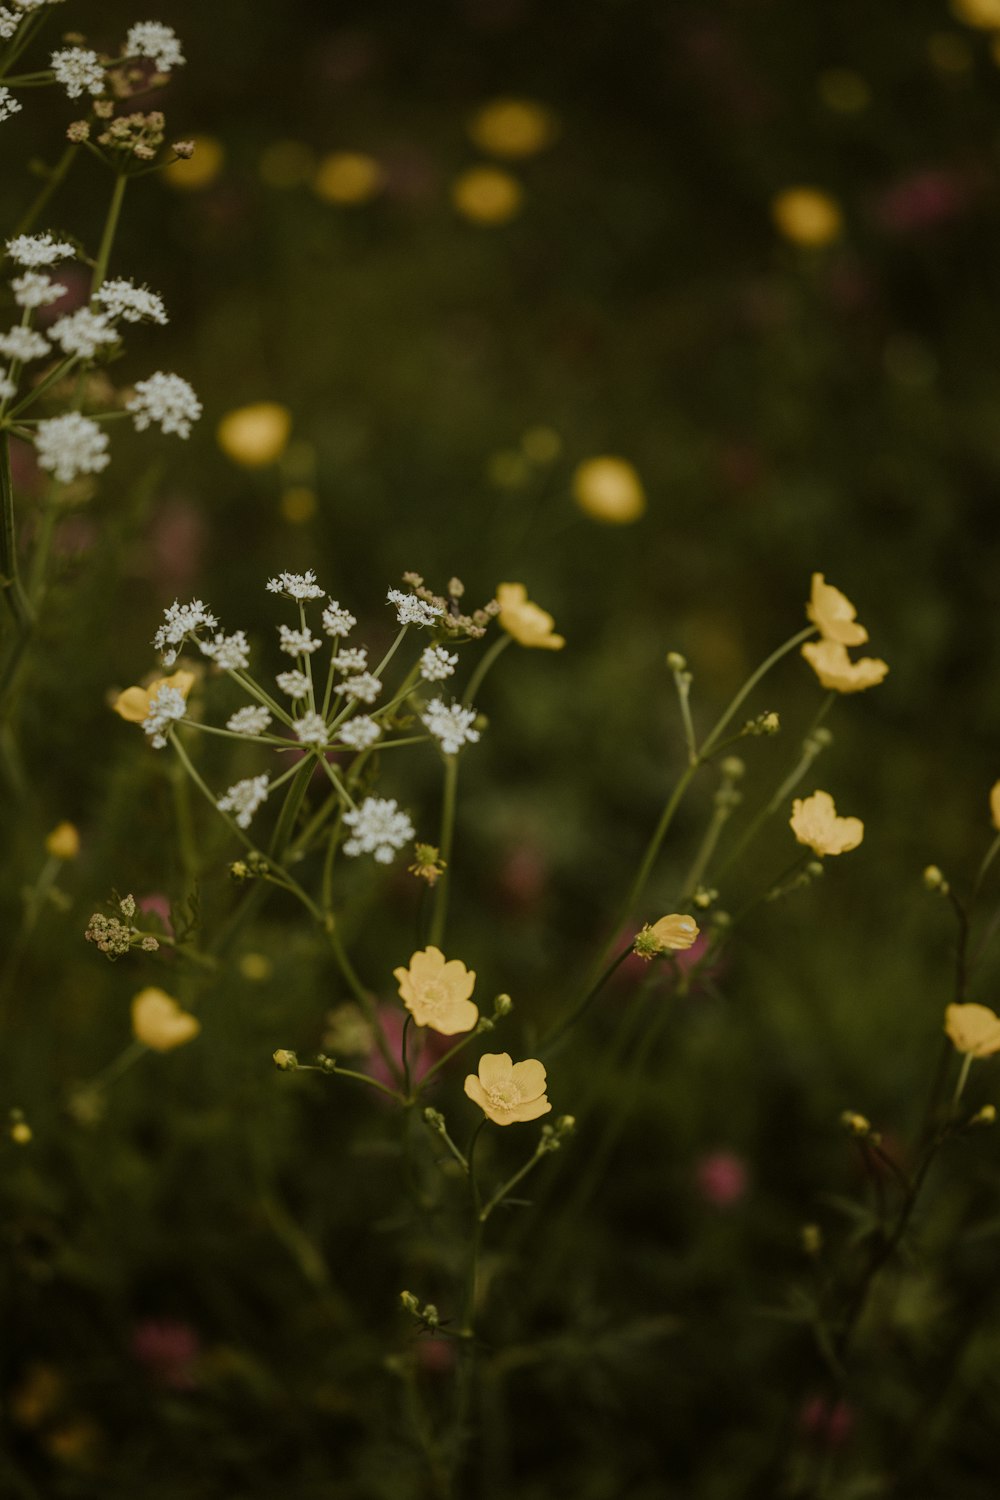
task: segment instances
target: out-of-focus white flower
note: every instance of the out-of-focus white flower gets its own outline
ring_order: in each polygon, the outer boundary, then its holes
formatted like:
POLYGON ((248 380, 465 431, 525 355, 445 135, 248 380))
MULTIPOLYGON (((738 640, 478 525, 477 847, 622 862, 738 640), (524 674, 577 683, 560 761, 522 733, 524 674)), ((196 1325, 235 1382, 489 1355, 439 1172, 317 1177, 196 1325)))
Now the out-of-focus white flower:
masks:
POLYGON ((66 286, 55 282, 48 276, 43 273, 29 271, 11 281, 16 303, 23 308, 31 309, 52 304, 64 295, 68 290, 66 286))
POLYGON ((0 353, 10 359, 25 362, 38 358, 51 353, 50 347, 42 335, 24 325, 16 325, 8 331, 0 335, 0 353))
POLYGON ((20 235, 6 242, 6 250, 11 259, 17 263, 27 267, 48 266, 68 257, 74 256, 76 252, 71 244, 55 240, 51 233, 45 233, 20 235))
POLYGON ((98 473, 108 466, 111 457, 107 454, 108 438, 95 422, 74 411, 61 416, 40 421, 35 433, 36 454, 39 465, 61 482, 68 483, 82 473, 98 473))
POLYGON ((300 743, 319 746, 326 745, 329 737, 327 727, 322 715, 317 712, 311 711, 306 713, 294 723, 294 731, 300 743))
POLYGON ((117 343, 118 335, 105 313, 93 313, 89 308, 83 307, 55 322, 49 330, 49 337, 59 345, 65 354, 78 356, 82 358, 92 358, 100 346, 117 343))
POLYGON ((164 434, 175 433, 183 439, 189 436, 191 424, 201 416, 202 406, 190 384, 178 375, 156 371, 151 377, 136 383, 135 394, 126 404, 126 409, 133 413, 134 424, 137 430, 143 431, 153 422, 158 422, 164 434))
POLYGON ((171 27, 160 22, 143 22, 134 24, 127 33, 124 50, 127 57, 150 57, 160 72, 166 73, 185 63, 179 40, 171 27))
POLYGON ((103 282, 93 296, 102 305, 110 318, 120 318, 133 323, 146 320, 165 325, 168 319, 162 297, 145 287, 138 287, 130 280, 119 278, 103 282))
POLYGON ((359 808, 344 814, 343 822, 352 832, 352 837, 343 844, 344 853, 350 857, 371 852, 378 863, 390 863, 395 852, 402 848, 413 838, 414 828, 408 815, 399 809, 396 800, 367 797, 359 808))
POLYGON ((281 690, 294 700, 301 700, 308 695, 310 685, 308 677, 297 669, 278 674, 275 679, 278 686, 281 690))
MULTIPOLYGON (((0 124, 22 109, 22 105, 6 86, 0 86, 0 124)), ((0 36, 6 37, 12 33, 0 30, 0 36)), ((2 18, 0 18, 0 26, 2 26, 2 18)))
POLYGON ((105 71, 94 51, 77 47, 71 47, 54 52, 51 56, 51 64, 57 81, 65 86, 69 98, 77 98, 85 91, 95 96, 104 92, 105 71))
POLYGON ((441 698, 430 701, 420 719, 429 731, 439 742, 445 754, 456 754, 465 743, 476 743, 480 737, 480 732, 472 727, 477 716, 477 709, 463 707, 454 703, 447 707, 441 698))
POLYGON ((216 805, 220 811, 232 813, 238 826, 244 829, 248 827, 254 814, 267 798, 269 789, 269 776, 264 774, 253 778, 244 779, 229 787, 224 796, 218 799, 216 805))
POLYGON ((337 733, 339 740, 352 749, 359 751, 367 748, 379 738, 382 732, 381 727, 374 719, 365 715, 356 715, 338 728, 337 733))

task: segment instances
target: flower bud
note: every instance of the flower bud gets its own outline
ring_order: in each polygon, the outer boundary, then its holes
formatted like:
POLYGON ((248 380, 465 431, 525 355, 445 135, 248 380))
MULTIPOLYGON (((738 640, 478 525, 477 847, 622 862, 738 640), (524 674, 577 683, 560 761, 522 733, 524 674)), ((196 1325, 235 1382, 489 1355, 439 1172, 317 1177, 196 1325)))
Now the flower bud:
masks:
POLYGON ((672 651, 666 656, 666 664, 671 671, 675 673, 685 672, 687 665, 686 658, 678 652, 672 651))
POLYGON ((513 1009, 513 1002, 509 994, 503 993, 496 997, 494 1004, 494 1019, 505 1017, 510 1014, 513 1009))
POLYGON ((928 865, 923 872, 923 881, 925 888, 929 891, 947 895, 949 887, 941 869, 935 865, 928 865))
POLYGON ((297 1069, 299 1065, 297 1056, 295 1052, 287 1049, 278 1049, 273 1054, 273 1062, 279 1070, 286 1071, 293 1071, 297 1069))
POLYGON ((860 1139, 872 1137, 872 1127, 870 1121, 861 1114, 850 1110, 846 1110, 841 1113, 840 1119, 842 1126, 853 1136, 860 1139))
POLYGON ((968 1120, 968 1126, 973 1127, 988 1126, 992 1125, 996 1122, 997 1114, 996 1106, 989 1104, 984 1106, 968 1120))
POLYGON ((816 1223, 808 1223, 800 1227, 800 1234, 802 1249, 807 1256, 814 1258, 821 1253, 823 1246, 823 1238, 821 1228, 816 1223))
POLYGON ((734 755, 725 757, 719 766, 723 776, 730 781, 737 781, 744 776, 746 769, 745 762, 740 758, 734 755))

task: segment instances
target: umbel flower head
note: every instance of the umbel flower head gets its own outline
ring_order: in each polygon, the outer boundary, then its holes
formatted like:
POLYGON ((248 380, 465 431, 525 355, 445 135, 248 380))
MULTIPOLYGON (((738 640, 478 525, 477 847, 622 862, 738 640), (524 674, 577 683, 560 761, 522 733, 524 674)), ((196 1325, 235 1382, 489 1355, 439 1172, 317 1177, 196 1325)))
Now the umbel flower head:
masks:
POLYGON ((790 824, 798 842, 811 848, 818 856, 835 855, 850 851, 861 844, 864 833, 864 823, 856 817, 837 816, 833 797, 825 791, 817 791, 807 799, 794 799, 790 824))
POLYGON ((196 1017, 184 1011, 175 999, 159 988, 149 986, 134 997, 131 1008, 133 1032, 137 1040, 153 1050, 168 1051, 193 1039, 200 1033, 201 1025, 196 1017))
POLYGON ((1000 1052, 1000 1017, 989 1008, 979 1003, 950 1004, 946 1010, 945 1029, 948 1036, 958 1051, 975 1058, 984 1058, 1000 1052))
POLYGON ((521 583, 502 583, 497 587, 496 596, 499 607, 499 625, 518 643, 529 648, 556 650, 562 649, 565 644, 565 638, 555 633, 553 617, 527 598, 527 588, 521 583))
POLYGON ((466 1076, 464 1091, 484 1112, 487 1118, 499 1125, 530 1121, 550 1112, 551 1106, 545 1095, 546 1071, 540 1060, 530 1059, 514 1064, 509 1054, 485 1054, 480 1058, 478 1073, 466 1076))
POLYGON ((394 972, 404 1004, 418 1026, 428 1027, 446 1036, 469 1031, 476 1025, 479 1017, 478 1007, 470 1000, 477 976, 458 959, 446 960, 441 950, 434 946, 413 953, 408 968, 398 967, 394 972))

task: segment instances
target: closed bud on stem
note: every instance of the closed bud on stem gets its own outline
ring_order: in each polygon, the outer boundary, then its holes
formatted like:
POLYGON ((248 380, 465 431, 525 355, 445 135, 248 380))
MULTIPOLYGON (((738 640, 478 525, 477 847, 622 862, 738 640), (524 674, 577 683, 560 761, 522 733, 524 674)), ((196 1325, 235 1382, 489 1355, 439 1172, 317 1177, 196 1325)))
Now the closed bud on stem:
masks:
POLYGON ((741 779, 745 774, 746 769, 745 762, 738 756, 732 755, 724 758, 720 766, 721 773, 727 780, 735 782, 741 779))
POLYGON ((666 658, 666 665, 674 674, 685 672, 687 667, 686 658, 679 652, 671 651, 666 658))
POLYGON ((419 1310, 420 1306, 418 1298, 411 1291, 405 1290, 400 1293, 400 1300, 404 1310, 414 1316, 419 1316, 419 1310))
POLYGON ((860 1113, 848 1110, 841 1112, 840 1121, 845 1130, 854 1137, 860 1139, 872 1138, 872 1127, 870 1121, 860 1113))
POLYGON ((997 1121, 997 1108, 992 1104, 986 1104, 967 1121, 969 1128, 991 1126, 997 1121))
POLYGON ((823 1249, 823 1236, 820 1227, 814 1223, 808 1223, 801 1226, 800 1235, 802 1248, 805 1254, 811 1258, 817 1258, 823 1249))
POLYGON ((446 1130, 446 1122, 444 1116, 438 1111, 431 1107, 426 1107, 423 1113, 423 1118, 428 1127, 443 1135, 446 1130))
POLYGON ((297 1055, 294 1051, 287 1049, 278 1049, 272 1055, 275 1066, 282 1071, 295 1071, 299 1065, 297 1055))
POLYGON ((947 896, 949 892, 949 886, 940 868, 933 864, 926 867, 923 873, 923 882, 926 889, 931 892, 935 892, 943 896, 947 896))
POLYGON ((509 994, 503 993, 496 997, 494 1004, 494 1010, 493 1019, 495 1020, 503 1018, 510 1014, 513 1009, 513 1002, 509 994))

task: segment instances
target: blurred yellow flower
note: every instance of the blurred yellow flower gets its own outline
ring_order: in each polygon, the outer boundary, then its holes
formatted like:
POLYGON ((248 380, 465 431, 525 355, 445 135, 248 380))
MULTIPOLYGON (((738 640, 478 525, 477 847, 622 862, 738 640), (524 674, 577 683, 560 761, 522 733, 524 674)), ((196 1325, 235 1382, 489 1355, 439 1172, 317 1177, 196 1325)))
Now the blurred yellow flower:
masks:
POLYGON ((528 100, 512 98, 501 98, 490 102, 478 110, 469 122, 468 133, 474 144, 484 151, 505 158, 521 158, 535 154, 551 144, 558 134, 558 122, 554 113, 541 104, 528 100))
POLYGON ((142 724, 149 715, 152 701, 163 687, 171 688, 179 692, 186 699, 196 679, 194 673, 184 670, 179 670, 171 675, 154 679, 147 687, 133 686, 120 693, 112 706, 114 712, 130 723, 142 724))
POLYGON ((772 218, 778 230, 785 238, 798 245, 812 248, 824 246, 838 237, 842 229, 842 215, 837 202, 828 194, 818 189, 805 186, 797 186, 785 190, 775 196, 771 204, 772 218))
POLYGON ((856 621, 856 609, 843 593, 825 582, 824 574, 816 572, 812 575, 810 600, 806 608, 807 617, 816 625, 825 640, 841 643, 846 647, 861 645, 868 639, 868 631, 856 621))
POLYGON ((509 1054, 486 1054, 479 1059, 478 1075, 470 1074, 465 1078, 464 1091, 495 1124, 502 1125, 533 1120, 550 1111, 551 1105, 545 1096, 546 1072, 541 1062, 532 1058, 514 1065, 509 1054))
POLYGON ((807 799, 794 799, 790 824, 798 842, 808 846, 819 856, 836 855, 852 850, 861 844, 864 833, 863 821, 855 817, 841 817, 837 815, 832 795, 824 791, 817 791, 807 799))
POLYGON ((498 225, 508 222, 519 213, 523 200, 523 191, 519 182, 506 171, 490 166, 479 166, 467 170, 454 180, 451 191, 453 205, 462 216, 475 223, 483 225, 498 225))
POLYGON ((164 169, 162 174, 168 185, 181 190, 198 191, 211 185, 220 174, 225 160, 225 150, 221 142, 211 136, 195 136, 193 140, 195 152, 188 158, 177 160, 164 169))
POLYGON ((572 480, 572 493, 579 508, 592 519, 609 524, 628 524, 639 519, 646 510, 646 497, 639 475, 631 463, 619 457, 604 455, 584 461, 575 470, 572 480))
POLYGON ((819 641, 805 643, 801 649, 802 654, 812 667, 824 688, 846 694, 865 690, 882 682, 889 669, 887 663, 880 659, 865 657, 855 661, 851 660, 844 644, 834 640, 824 639, 819 641))
POLYGON ((518 583, 503 583, 497 586, 496 596, 500 609, 498 618, 500 626, 520 644, 529 648, 556 650, 562 649, 565 644, 565 638, 555 633, 553 617, 527 598, 525 585, 518 583))
POLYGON ((80 846, 80 838, 76 826, 67 820, 58 824, 47 836, 45 842, 46 852, 51 856, 62 861, 69 861, 78 857, 80 846))
POLYGON ((958 1051, 976 1058, 983 1058, 1000 1052, 1000 1017, 986 1006, 972 1003, 950 1004, 946 1010, 945 1029, 948 1036, 958 1051))
POLYGON ((159 988, 147 987, 133 998, 131 1010, 133 1032, 137 1040, 153 1050, 164 1052, 184 1044, 197 1036, 202 1028, 196 1017, 182 1009, 176 1000, 159 988))
POLYGON ((279 402, 262 401, 231 410, 219 422, 216 433, 218 445, 230 459, 244 467, 251 468, 263 467, 276 461, 285 449, 290 435, 292 418, 290 410, 279 402))
POLYGON ((477 976, 458 959, 446 960, 441 950, 434 946, 413 953, 408 968, 398 967, 393 972, 398 983, 400 996, 418 1026, 428 1027, 444 1035, 451 1035, 472 1030, 479 1017, 478 1007, 470 1000, 477 976))
POLYGON ((951 8, 957 19, 971 26, 986 30, 1000 30, 1000 0, 952 0, 951 8))
POLYGON ((989 798, 991 821, 995 830, 1000 831, 1000 781, 996 781, 990 791, 989 798))
POLYGON ((352 205, 366 202, 378 194, 384 184, 384 174, 378 162, 367 154, 356 152, 334 152, 325 156, 320 162, 313 181, 313 188, 316 195, 325 201, 342 205, 352 205))

